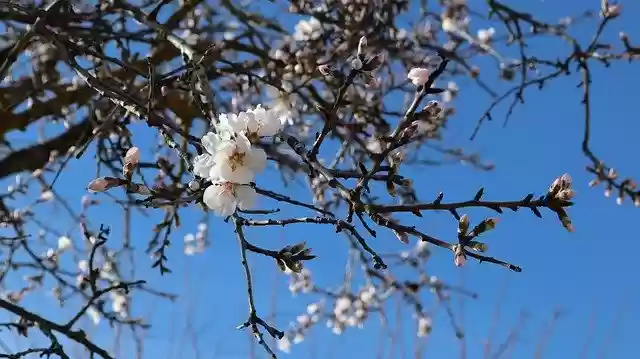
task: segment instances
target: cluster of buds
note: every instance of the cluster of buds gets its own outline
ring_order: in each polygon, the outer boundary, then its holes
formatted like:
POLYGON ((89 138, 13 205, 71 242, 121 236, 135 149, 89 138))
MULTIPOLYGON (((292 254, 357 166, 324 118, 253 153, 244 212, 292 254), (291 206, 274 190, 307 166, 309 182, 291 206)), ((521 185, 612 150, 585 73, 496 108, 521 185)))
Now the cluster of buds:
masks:
POLYGON ((142 184, 132 182, 132 176, 139 163, 140 157, 140 153, 138 147, 131 147, 124 156, 123 167, 123 178, 104 176, 106 177, 100 177, 93 180, 88 184, 87 189, 94 192, 104 192, 110 189, 123 186, 130 192, 145 195, 150 195, 151 191, 148 187, 142 184))
POLYGON ((575 191, 571 187, 572 182, 571 178, 568 174, 564 174, 554 180, 549 188, 548 193, 548 197, 556 199, 562 201, 568 201, 572 199, 575 195, 575 191))
MULTIPOLYGON (((594 187, 604 182, 605 184, 604 196, 609 197, 613 194, 615 184, 619 177, 617 171, 611 167, 608 171, 604 171, 603 165, 600 165, 594 169, 590 167, 586 169, 595 174, 598 177, 589 182, 589 187, 594 187)), ((619 206, 624 202, 625 193, 629 194, 633 200, 636 207, 640 207, 640 192, 635 192, 637 185, 633 179, 627 178, 622 181, 619 186, 618 194, 616 198, 616 202, 619 206), (631 194, 628 192, 634 192, 631 194)))
POLYGON ((567 213, 563 208, 562 203, 565 203, 571 200, 574 196, 575 192, 571 187, 572 182, 571 177, 567 174, 563 174, 563 175, 555 179, 550 186, 547 195, 547 199, 551 202, 559 201, 560 203, 550 208, 555 212, 565 228, 570 232, 574 232, 574 228, 570 219, 567 213))
POLYGON ((458 222, 458 231, 457 229, 459 244, 454 245, 452 249, 454 253, 454 262, 457 267, 462 267, 465 263, 467 258, 465 250, 465 246, 477 252, 486 252, 488 248, 486 244, 481 242, 475 241, 473 239, 478 236, 493 229, 500 220, 497 218, 489 218, 485 219, 469 231, 470 227, 470 222, 469 218, 466 214, 461 216, 458 222))
POLYGON ((601 3, 601 10, 600 14, 602 18, 608 19, 612 19, 618 17, 621 13, 622 5, 618 4, 610 4, 608 0, 603 0, 601 3))

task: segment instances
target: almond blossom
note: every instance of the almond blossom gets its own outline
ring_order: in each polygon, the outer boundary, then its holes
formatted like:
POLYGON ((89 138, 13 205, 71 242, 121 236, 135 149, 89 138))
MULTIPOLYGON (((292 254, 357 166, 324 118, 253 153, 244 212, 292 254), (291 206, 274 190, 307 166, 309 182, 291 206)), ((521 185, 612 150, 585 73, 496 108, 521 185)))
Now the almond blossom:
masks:
POLYGON ((213 158, 214 166, 210 171, 210 177, 242 184, 245 184, 254 180, 256 174, 264 170, 266 166, 266 153, 261 148, 253 148, 248 138, 242 134, 238 134, 235 138, 227 141, 222 141, 218 147, 213 158))
POLYGON ((236 133, 244 133, 248 138, 253 139, 257 137, 263 137, 272 136, 279 132, 282 127, 282 121, 280 120, 277 112, 273 110, 267 110, 260 105, 259 105, 254 109, 250 109, 245 112, 241 112, 237 115, 232 113, 228 115, 224 114, 220 116, 220 122, 231 129, 236 133))
POLYGON ((203 202, 213 211, 222 216, 228 216, 234 213, 236 208, 245 209, 249 209, 254 205, 256 197, 256 191, 252 188, 248 186, 240 185, 227 181, 217 181, 205 189, 203 196, 203 202))
POLYGON ((430 70, 425 68, 412 68, 409 72, 407 76, 415 86, 423 86, 429 79, 430 74, 430 70))
POLYGON ((305 41, 314 40, 320 38, 322 34, 323 30, 322 25, 320 21, 314 17, 312 17, 308 20, 300 20, 295 26, 295 31, 293 35, 294 40, 299 41, 305 41))

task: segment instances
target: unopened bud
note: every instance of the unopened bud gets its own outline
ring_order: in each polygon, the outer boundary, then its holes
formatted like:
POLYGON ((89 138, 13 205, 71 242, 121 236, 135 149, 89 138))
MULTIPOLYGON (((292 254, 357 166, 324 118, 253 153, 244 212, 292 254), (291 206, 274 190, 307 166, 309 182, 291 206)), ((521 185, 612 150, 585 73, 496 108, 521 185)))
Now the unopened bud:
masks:
POLYGON ((570 200, 574 197, 575 193, 576 192, 571 189, 564 189, 557 193, 557 194, 555 197, 560 200, 566 201, 570 200))
POLYGON ((331 73, 331 68, 330 66, 325 64, 326 65, 322 65, 318 66, 318 69, 322 75, 327 76, 329 76, 331 73))
POLYGON ((364 49, 367 45, 367 40, 365 36, 362 36, 359 41, 357 53, 359 55, 363 54, 364 50, 364 49))
POLYGON ((99 177, 90 182, 87 188, 92 191, 97 192, 103 192, 111 188, 119 186, 123 184, 121 179, 110 177, 99 177))
POLYGON ((465 214, 460 218, 458 226, 458 233, 461 234, 466 234, 468 230, 470 222, 470 221, 467 215, 465 214))
POLYGON ((200 189, 200 182, 194 179, 195 180, 191 180, 188 185, 189 189, 193 191, 196 191, 200 189))
POLYGON ((358 70, 362 69, 363 64, 361 60, 358 58, 354 58, 356 59, 352 60, 351 65, 354 70, 358 70))
POLYGON ((454 248, 454 254, 455 252, 454 261, 456 267, 463 267, 466 262, 466 254, 463 249, 464 248, 460 245, 455 245, 454 248))
POLYGON ((140 158, 140 150, 136 147, 131 147, 126 153, 124 159, 123 174, 126 178, 130 178, 133 172, 137 166, 139 162, 140 158))
POLYGON ((484 243, 474 241, 470 241, 468 244, 469 247, 476 251, 481 252, 485 252, 488 250, 488 246, 484 243))

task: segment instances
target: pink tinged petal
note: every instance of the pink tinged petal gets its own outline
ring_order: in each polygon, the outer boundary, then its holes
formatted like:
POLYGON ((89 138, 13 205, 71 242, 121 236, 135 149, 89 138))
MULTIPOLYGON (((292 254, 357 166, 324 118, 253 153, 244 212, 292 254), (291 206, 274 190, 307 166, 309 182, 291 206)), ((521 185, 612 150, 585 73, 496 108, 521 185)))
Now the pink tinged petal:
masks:
POLYGON ((412 68, 409 72, 407 76, 407 78, 411 80, 413 84, 417 86, 421 86, 423 85, 429 80, 430 72, 428 69, 424 68, 412 68))
POLYGON ((222 216, 227 216, 234 213, 236 200, 232 192, 226 189, 222 183, 215 183, 205 189, 203 196, 203 202, 213 211, 222 216))
POLYGON ((237 204, 240 209, 249 209, 253 207, 256 201, 257 195, 256 191, 252 188, 248 186, 236 186, 236 191, 237 204))
POLYGON ((136 166, 139 162, 140 158, 140 150, 136 147, 131 147, 126 153, 124 159, 125 167, 128 163, 132 166, 136 166))

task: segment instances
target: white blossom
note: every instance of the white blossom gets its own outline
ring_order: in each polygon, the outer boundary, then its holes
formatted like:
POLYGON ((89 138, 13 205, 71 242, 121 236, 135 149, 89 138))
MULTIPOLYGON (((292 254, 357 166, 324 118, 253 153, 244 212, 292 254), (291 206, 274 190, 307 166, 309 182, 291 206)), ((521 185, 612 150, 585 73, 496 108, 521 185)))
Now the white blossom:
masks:
POLYGON ((112 292, 110 293, 114 293, 111 295, 112 305, 112 310, 115 312, 119 314, 123 317, 127 317, 127 311, 126 313, 127 305, 127 300, 126 296, 116 293, 112 292))
POLYGON ((277 345, 279 350, 286 353, 289 353, 292 345, 291 341, 286 334, 283 338, 278 341, 277 345))
POLYGON ((254 179, 256 174, 263 171, 266 166, 266 153, 261 148, 253 148, 248 138, 242 134, 238 134, 235 138, 227 141, 223 141, 218 147, 213 159, 215 164, 210 173, 211 177, 242 184, 246 184, 254 179))
POLYGON ((312 17, 308 20, 300 20, 295 26, 295 31, 293 35, 294 40, 299 41, 306 41, 318 39, 322 34, 323 30, 322 25, 320 21, 314 17, 312 17))
POLYGON ((206 189, 203 195, 203 201, 213 211, 222 216, 228 216, 234 213, 237 207, 244 209, 248 209, 252 207, 255 202, 256 197, 256 193, 254 189, 248 186, 237 185, 237 184, 227 181, 216 181, 206 189))
POLYGON ((94 325, 98 325, 100 322, 100 318, 101 320, 100 313, 92 306, 87 309, 86 313, 90 318, 92 322, 94 325))
POLYGON ((304 339, 304 335, 302 333, 298 332, 294 337, 293 342, 295 344, 297 344, 303 341, 304 339))
POLYGON ((72 246, 72 242, 70 238, 66 236, 62 236, 58 238, 58 251, 62 252, 68 249, 72 246))
POLYGON ((421 86, 425 84, 429 79, 430 74, 430 70, 425 68, 412 68, 409 72, 407 76, 415 86, 421 86))
POLYGON ((421 315, 418 319, 418 331, 417 335, 420 337, 424 337, 429 334, 431 330, 432 324, 431 318, 421 315))
POLYGON ((54 197, 54 195, 52 191, 48 190, 41 193, 40 199, 45 202, 47 201, 51 201, 54 197))
POLYGON ((452 32, 456 32, 458 28, 458 26, 455 20, 451 18, 447 17, 446 17, 442 20, 442 24, 441 24, 443 31, 451 33, 452 32))
POLYGON ((478 30, 477 35, 478 41, 481 43, 485 44, 491 42, 492 39, 495 34, 495 28, 491 27, 487 29, 482 29, 478 30))
POLYGON ((282 126, 282 122, 279 118, 277 111, 271 110, 267 110, 259 104, 255 109, 251 109, 237 114, 224 114, 219 117, 220 123, 230 128, 236 133, 242 133, 246 135, 246 137, 251 138, 255 136, 262 137, 272 136, 279 132, 282 126))
POLYGON ((214 156, 223 142, 231 140, 232 134, 231 129, 224 125, 216 126, 216 132, 209 132, 200 140, 206 152, 195 157, 193 161, 193 171, 196 175, 207 179, 212 178, 216 179, 217 172, 213 172, 215 163, 214 160, 214 156))
POLYGON ((360 293, 360 300, 363 304, 368 305, 372 304, 373 301, 375 296, 375 291, 376 291, 374 286, 368 286, 367 288, 360 293))
POLYGON ((89 271, 89 264, 87 260, 80 260, 78 263, 78 267, 81 272, 84 273, 88 273, 89 271))
POLYGON ((321 309, 319 304, 317 303, 312 303, 307 306, 307 313, 310 315, 314 315, 318 313, 319 313, 320 309, 321 309))
POLYGON ((265 93, 270 100, 269 101, 270 110, 276 113, 277 116, 280 120, 282 125, 291 125, 295 122, 293 118, 297 113, 296 108, 295 107, 299 100, 299 96, 291 91, 291 86, 285 82, 281 85, 284 91, 281 91, 277 88, 273 86, 267 86, 265 93))

